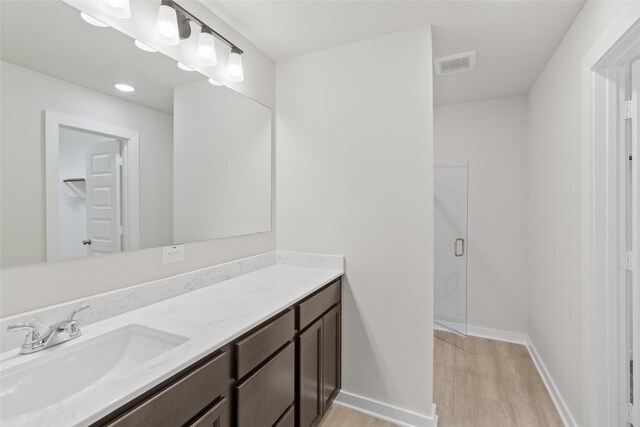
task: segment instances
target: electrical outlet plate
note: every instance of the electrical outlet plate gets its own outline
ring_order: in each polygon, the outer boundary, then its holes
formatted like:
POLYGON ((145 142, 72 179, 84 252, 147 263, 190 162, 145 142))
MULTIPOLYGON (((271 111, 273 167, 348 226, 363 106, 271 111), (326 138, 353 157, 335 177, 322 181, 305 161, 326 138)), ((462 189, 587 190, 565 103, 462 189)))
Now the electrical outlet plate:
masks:
POLYGON ((162 264, 180 261, 184 260, 185 254, 185 249, 183 244, 178 245, 166 246, 162 248, 162 264))

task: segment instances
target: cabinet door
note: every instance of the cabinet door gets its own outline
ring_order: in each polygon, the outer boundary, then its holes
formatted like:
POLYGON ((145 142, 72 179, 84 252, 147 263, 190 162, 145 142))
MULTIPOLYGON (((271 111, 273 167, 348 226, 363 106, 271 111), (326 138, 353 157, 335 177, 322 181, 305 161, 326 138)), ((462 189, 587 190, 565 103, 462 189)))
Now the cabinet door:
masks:
POLYGON ((323 318, 323 348, 322 352, 323 356, 322 364, 323 378, 322 392, 323 406, 323 412, 326 412, 339 391, 341 386, 341 315, 340 304, 328 312, 323 318))
POLYGON ((317 425, 320 421, 322 417, 322 405, 323 401, 321 388, 322 380, 322 331, 323 319, 321 318, 313 324, 304 332, 298 337, 299 365, 299 370, 298 374, 299 388, 298 404, 299 408, 299 427, 312 427, 317 425))

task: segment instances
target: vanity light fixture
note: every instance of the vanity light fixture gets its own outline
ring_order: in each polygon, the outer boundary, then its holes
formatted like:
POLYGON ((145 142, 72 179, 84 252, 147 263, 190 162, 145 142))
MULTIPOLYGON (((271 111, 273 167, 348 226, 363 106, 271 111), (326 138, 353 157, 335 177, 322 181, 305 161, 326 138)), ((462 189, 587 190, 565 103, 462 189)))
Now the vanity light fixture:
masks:
POLYGON ((203 65, 210 66, 215 66, 217 63, 217 59, 214 40, 213 33, 211 29, 207 27, 202 27, 201 31, 199 35, 197 50, 197 54, 198 58, 203 65))
POLYGON ((103 28, 109 27, 109 25, 108 25, 94 17, 84 12, 80 12, 80 15, 83 20, 88 23, 95 26, 103 28))
POLYGON ((127 84, 122 83, 118 83, 114 85, 116 89, 117 89, 123 92, 132 92, 136 89, 134 87, 127 84))
POLYGON ((210 84, 211 84, 215 86, 224 86, 224 84, 218 81, 213 78, 209 78, 208 80, 210 84))
POLYGON ((229 80, 236 82, 240 82, 244 80, 243 72, 242 59, 241 57, 242 51, 234 47, 233 46, 230 53, 227 66, 227 71, 229 80))
POLYGON ((159 40, 168 45, 179 45, 179 34, 177 13, 173 6, 173 2, 170 0, 162 0, 158 13, 156 21, 156 34, 159 40))
POLYGON ((186 65, 181 62, 177 62, 177 65, 179 69, 186 71, 194 71, 194 69, 186 65))
POLYGON ((231 81, 238 82, 243 81, 244 77, 243 72, 242 57, 243 51, 219 33, 214 30, 174 1, 172 0, 162 0, 160 8, 158 12, 156 23, 156 31, 158 39, 169 45, 175 45, 179 44, 180 39, 186 39, 190 37, 191 33, 191 21, 201 27, 201 31, 198 37, 198 42, 196 54, 202 65, 213 66, 217 64, 216 50, 214 40, 215 37, 230 47, 231 50, 227 67, 227 72, 231 81))
POLYGON ((144 51, 149 52, 157 52, 157 50, 138 40, 135 40, 134 45, 135 43, 135 46, 144 51))
POLYGON ((99 6, 102 11, 114 17, 119 18, 126 19, 131 16, 130 5, 129 0, 99 0, 99 6))

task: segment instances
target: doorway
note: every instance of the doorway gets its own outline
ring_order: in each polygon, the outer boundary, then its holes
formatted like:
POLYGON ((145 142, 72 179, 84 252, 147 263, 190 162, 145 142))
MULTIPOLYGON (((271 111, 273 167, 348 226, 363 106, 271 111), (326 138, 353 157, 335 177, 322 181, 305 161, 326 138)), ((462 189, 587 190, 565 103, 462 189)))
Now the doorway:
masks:
POLYGON ((46 258, 50 261, 101 255, 139 248, 139 207, 138 136, 136 132, 45 111, 46 199, 46 258))
POLYGON ((640 185, 638 174, 638 132, 640 91, 640 20, 631 17, 616 23, 602 39, 607 41, 594 46, 584 59, 585 107, 583 119, 585 135, 583 158, 584 231, 583 260, 585 280, 583 307, 584 315, 585 417, 589 425, 606 425, 619 426, 640 425, 639 378, 638 371, 640 351, 640 293, 638 289, 638 259, 639 227, 638 192, 640 185))

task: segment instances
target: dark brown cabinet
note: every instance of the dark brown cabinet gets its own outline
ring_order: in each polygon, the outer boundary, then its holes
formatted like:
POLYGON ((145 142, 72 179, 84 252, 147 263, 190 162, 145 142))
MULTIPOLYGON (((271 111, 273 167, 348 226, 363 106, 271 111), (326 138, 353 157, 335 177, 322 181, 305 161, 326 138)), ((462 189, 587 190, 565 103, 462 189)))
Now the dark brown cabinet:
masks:
POLYGON ((91 427, 131 427, 135 426, 164 427, 316 427, 341 388, 341 280, 337 279, 312 295, 284 310, 232 342, 95 423, 91 427))
POLYGON ((298 337, 298 348, 299 358, 298 375, 299 389, 298 393, 299 421, 299 427, 309 427, 317 425, 322 417, 323 410, 321 394, 322 378, 322 319, 319 319, 298 337))
POLYGON ((209 417, 218 418, 218 427, 228 427, 228 409, 225 398, 228 391, 229 365, 228 352, 222 352, 190 372, 154 393, 133 407, 124 411, 109 422, 97 424, 112 427, 130 427, 141 426, 156 427, 194 425, 194 426, 207 425, 192 420, 205 411, 209 417))
POLYGON ((337 395, 341 387, 341 306, 339 305, 328 312, 323 318, 323 358, 322 362, 323 374, 322 396, 323 402, 323 409, 326 411, 337 395))
POLYGON ((189 425, 189 427, 225 427, 229 426, 228 415, 228 408, 227 399, 223 398, 220 402, 216 404, 213 408, 207 411, 203 416, 199 418, 194 422, 189 425))
POLYGON ((281 351, 271 360, 237 387, 237 427, 272 427, 293 403, 295 398, 295 357, 294 344, 290 343, 285 349, 281 351))
POLYGON ((314 427, 319 423, 339 391, 341 384, 341 321, 340 282, 338 281, 308 300, 299 305, 302 324, 307 320, 303 316, 304 311, 322 315, 298 336, 298 395, 297 404, 299 408, 298 417, 299 427, 314 427))

